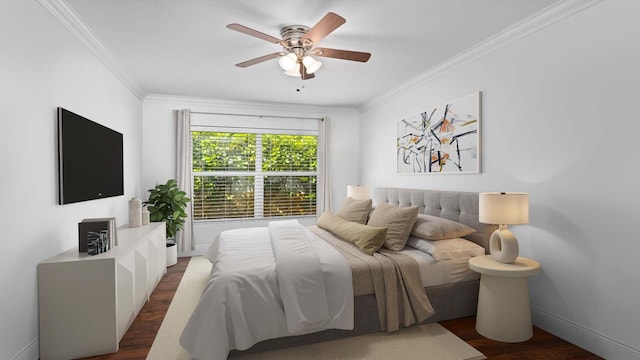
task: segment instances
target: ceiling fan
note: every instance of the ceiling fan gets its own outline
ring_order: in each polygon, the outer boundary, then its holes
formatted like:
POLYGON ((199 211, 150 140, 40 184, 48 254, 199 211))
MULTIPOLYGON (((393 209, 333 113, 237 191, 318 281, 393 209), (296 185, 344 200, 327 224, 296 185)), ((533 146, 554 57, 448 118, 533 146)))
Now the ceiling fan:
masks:
POLYGON ((330 11, 315 25, 311 28, 301 25, 291 25, 283 27, 280 32, 282 39, 277 38, 236 23, 228 24, 227 28, 241 32, 281 46, 284 50, 239 63, 235 65, 243 68, 273 59, 278 58, 281 67, 287 75, 300 76, 303 81, 315 77, 314 73, 320 68, 322 62, 315 60, 312 56, 324 57, 363 62, 367 62, 372 54, 369 53, 318 47, 314 47, 315 44, 346 22, 344 18, 330 11))

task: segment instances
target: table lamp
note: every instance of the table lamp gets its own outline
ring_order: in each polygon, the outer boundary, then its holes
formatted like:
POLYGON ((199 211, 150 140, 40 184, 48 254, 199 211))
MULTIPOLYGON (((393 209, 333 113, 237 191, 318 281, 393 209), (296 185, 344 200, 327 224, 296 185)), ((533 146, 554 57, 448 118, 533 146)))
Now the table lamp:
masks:
POLYGON ((347 188, 347 197, 350 197, 357 200, 367 200, 371 198, 369 188, 367 185, 348 185, 347 188))
POLYGON ((485 192, 479 194, 479 221, 483 223, 499 225, 499 228, 491 234, 489 245, 491 255, 497 261, 503 263, 512 263, 518 256, 519 248, 516 236, 508 229, 508 225, 515 224, 524 224, 528 223, 528 194, 519 192, 485 192))

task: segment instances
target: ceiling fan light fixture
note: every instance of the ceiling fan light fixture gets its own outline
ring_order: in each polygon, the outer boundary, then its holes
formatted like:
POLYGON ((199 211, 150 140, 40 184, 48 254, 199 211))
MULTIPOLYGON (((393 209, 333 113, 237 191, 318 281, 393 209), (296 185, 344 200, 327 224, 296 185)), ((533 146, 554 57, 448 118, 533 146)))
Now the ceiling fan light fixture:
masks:
POLYGON ((282 27, 280 31, 281 39, 261 32, 236 23, 228 24, 227 28, 282 46, 283 50, 236 64, 237 67, 245 68, 269 60, 277 58, 280 66, 288 76, 299 76, 304 81, 315 77, 314 73, 322 66, 321 62, 309 55, 362 62, 367 62, 372 54, 363 52, 325 48, 317 48, 313 46, 346 22, 344 18, 332 12, 328 12, 325 16, 312 27, 301 25, 290 25, 282 27))
POLYGON ((307 74, 312 74, 320 68, 322 64, 321 62, 316 60, 312 57, 308 55, 304 57, 302 61, 306 69, 307 74))
POLYGON ((294 70, 296 68, 297 62, 297 56, 293 53, 288 53, 287 55, 281 56, 280 57, 278 61, 281 68, 286 71, 294 70))

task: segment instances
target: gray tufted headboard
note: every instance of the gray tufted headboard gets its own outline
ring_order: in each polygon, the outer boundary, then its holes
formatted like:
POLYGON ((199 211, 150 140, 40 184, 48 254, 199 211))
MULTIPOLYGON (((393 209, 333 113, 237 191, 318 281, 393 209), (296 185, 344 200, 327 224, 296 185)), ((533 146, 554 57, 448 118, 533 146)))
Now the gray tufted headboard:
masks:
POLYGON ((404 207, 419 207, 419 213, 442 217, 459 222, 471 227, 477 231, 464 237, 484 247, 488 253, 490 234, 498 228, 496 225, 483 224, 479 222, 479 193, 475 192, 463 192, 394 188, 375 188, 374 204, 379 204, 386 203, 397 206, 404 207))

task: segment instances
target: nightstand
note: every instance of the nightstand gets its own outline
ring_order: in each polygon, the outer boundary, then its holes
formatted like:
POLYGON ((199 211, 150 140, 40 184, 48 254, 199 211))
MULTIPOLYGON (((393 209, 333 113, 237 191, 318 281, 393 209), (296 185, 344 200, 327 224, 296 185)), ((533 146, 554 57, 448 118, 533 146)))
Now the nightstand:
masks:
POLYGON ((476 319, 476 330, 482 335, 493 340, 512 343, 526 341, 533 336, 527 277, 540 273, 541 267, 537 261, 519 256, 512 264, 499 263, 489 255, 470 258, 469 263, 469 268, 481 274, 480 286, 476 319))

